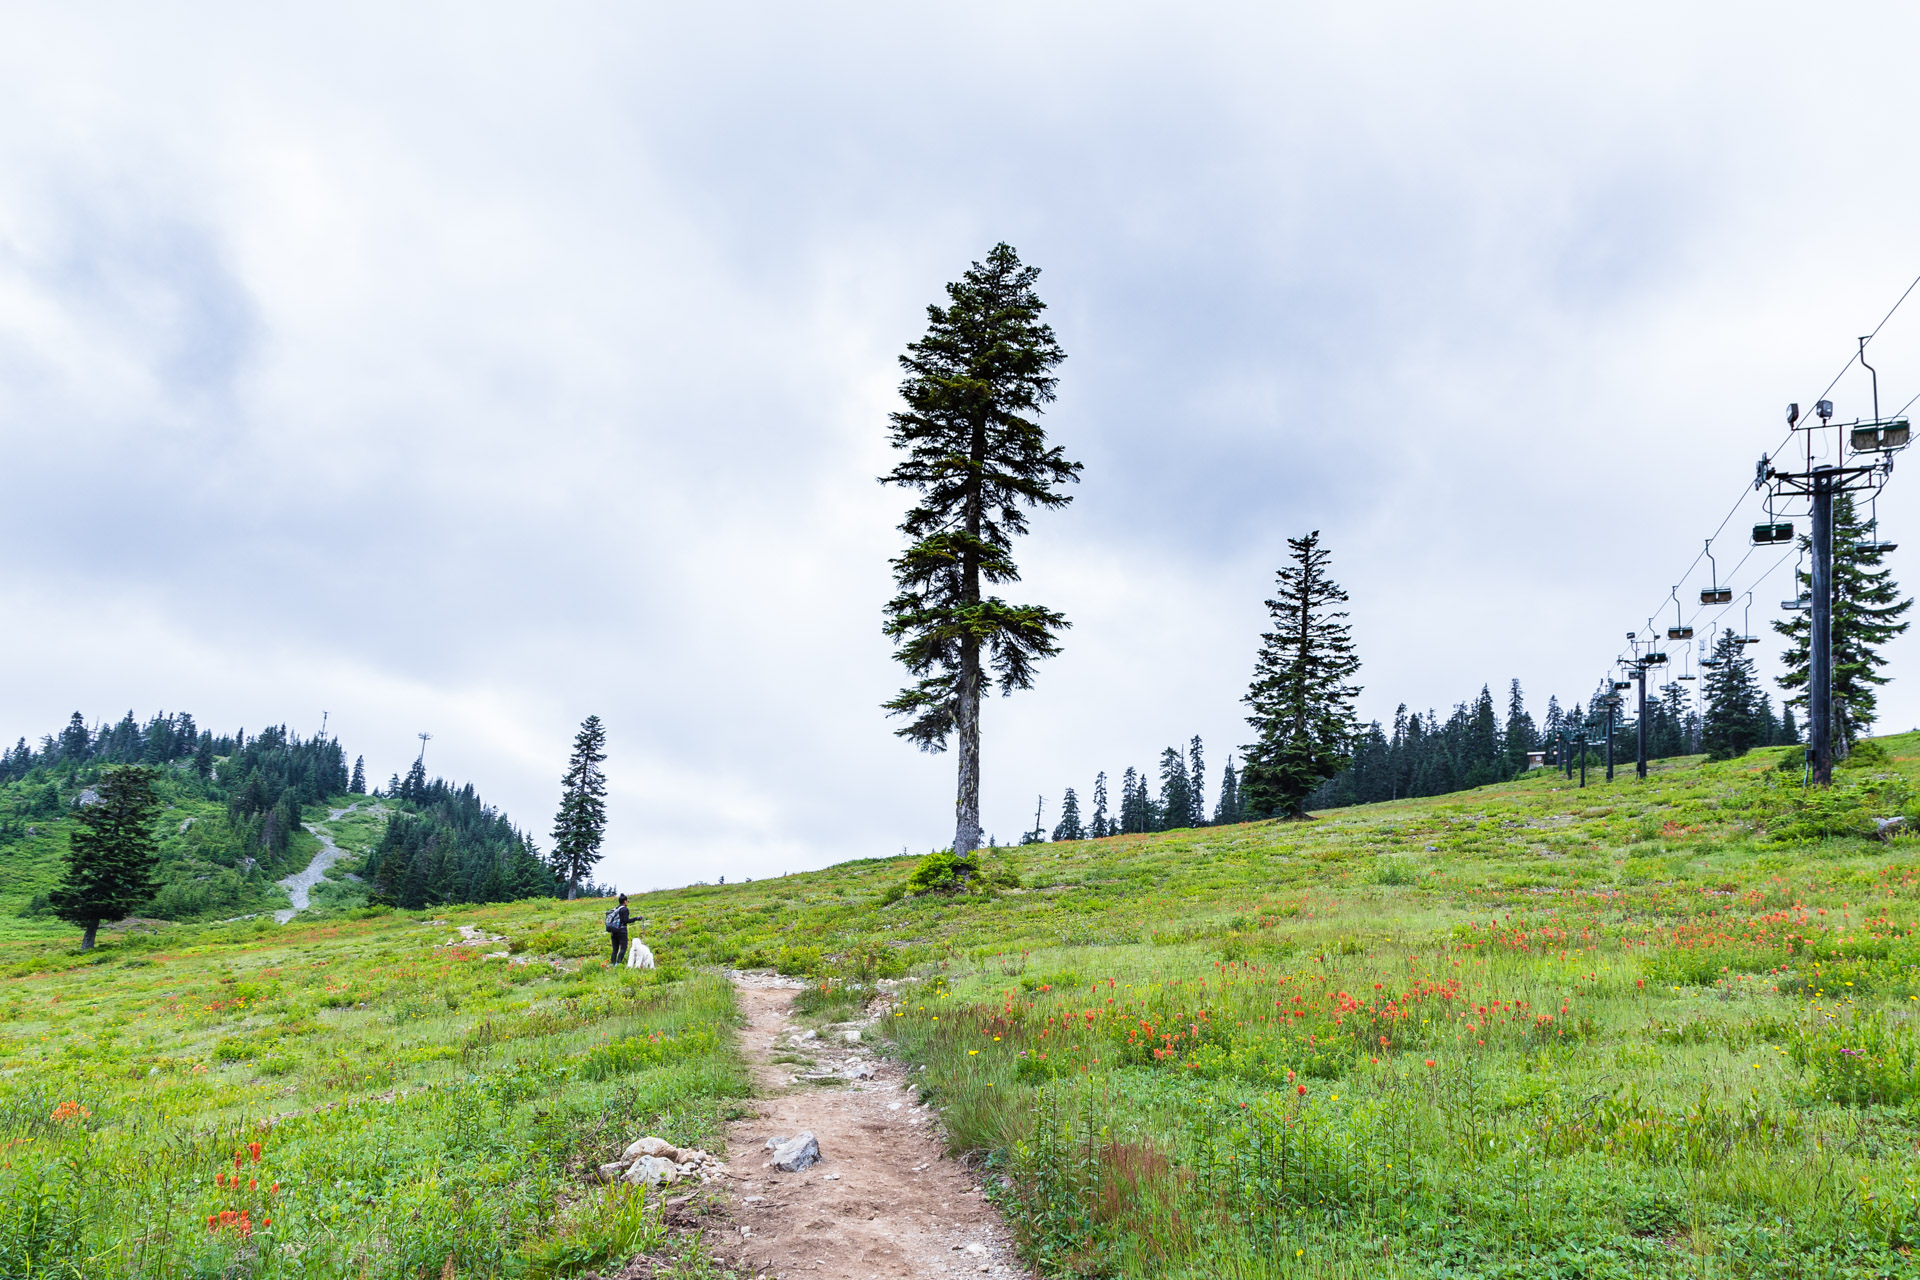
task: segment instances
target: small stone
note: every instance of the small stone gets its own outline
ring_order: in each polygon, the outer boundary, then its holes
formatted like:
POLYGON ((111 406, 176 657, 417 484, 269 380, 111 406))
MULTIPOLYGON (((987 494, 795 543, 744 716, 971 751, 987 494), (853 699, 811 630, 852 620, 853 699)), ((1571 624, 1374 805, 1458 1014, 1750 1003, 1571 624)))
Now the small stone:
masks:
POLYGON ((622 1160, 601 1164, 598 1168, 598 1173, 602 1181, 611 1182, 622 1176, 630 1165, 629 1161, 622 1160))
POLYGON ((817 1141, 811 1132, 802 1132, 773 1148, 772 1168, 784 1172, 798 1172, 811 1166, 823 1158, 817 1141))
POLYGON ((626 1148, 624 1157, 630 1160, 641 1156, 656 1157, 676 1163, 682 1158, 678 1149, 661 1138, 650 1135, 637 1140, 626 1148))
POLYGON ((844 1042, 851 1044, 860 1042, 861 1038, 861 1032, 856 1028, 845 1030, 841 1032, 841 1037, 844 1042))
POLYGON ((678 1180, 679 1174, 675 1166, 669 1161, 654 1156, 639 1156, 627 1169, 624 1180, 631 1184, 646 1186, 661 1186, 670 1185, 678 1180))

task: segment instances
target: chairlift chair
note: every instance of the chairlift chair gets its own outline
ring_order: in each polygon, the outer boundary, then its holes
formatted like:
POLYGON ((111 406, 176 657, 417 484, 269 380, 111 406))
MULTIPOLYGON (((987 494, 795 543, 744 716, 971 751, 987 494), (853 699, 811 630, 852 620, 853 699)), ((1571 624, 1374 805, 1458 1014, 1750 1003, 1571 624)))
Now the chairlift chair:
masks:
POLYGON ((1889 452, 1906 447, 1910 442, 1910 425, 1907 420, 1901 419, 1888 422, 1857 425, 1851 429, 1849 441, 1851 449, 1856 453, 1869 452, 1889 452))
POLYGON ((1706 539, 1704 553, 1709 560, 1712 586, 1701 590, 1699 596, 1701 605, 1720 605, 1732 603, 1732 589, 1720 587, 1717 582, 1717 564, 1711 553, 1711 539, 1706 539))
POLYGON ((1752 527, 1751 538, 1754 545, 1763 545, 1790 542, 1794 536, 1794 528, 1791 522, 1758 523, 1752 527))

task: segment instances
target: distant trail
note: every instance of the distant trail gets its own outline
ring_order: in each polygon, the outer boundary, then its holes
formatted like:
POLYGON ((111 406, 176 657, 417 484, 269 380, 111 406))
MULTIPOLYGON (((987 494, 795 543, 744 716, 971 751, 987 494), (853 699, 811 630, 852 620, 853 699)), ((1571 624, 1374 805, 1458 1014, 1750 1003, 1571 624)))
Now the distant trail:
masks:
MULTIPOLYGON (((329 833, 310 823, 302 823, 303 827, 321 841, 322 849, 305 869, 283 878, 276 882, 288 890, 293 904, 291 908, 278 910, 274 913, 276 923, 284 924, 309 906, 311 889, 323 879, 327 869, 346 853, 337 846, 329 833)), ((328 821, 334 821, 358 810, 360 802, 356 801, 344 809, 329 810, 328 821)))
POLYGON ((728 1212, 728 1224, 708 1237, 717 1252, 745 1272, 833 1280, 881 1280, 943 1276, 1028 1280, 1030 1274, 1016 1258, 1009 1233, 969 1172, 943 1154, 936 1113, 920 1105, 901 1065, 869 1056, 875 1029, 870 1015, 819 1040, 800 1040, 788 1017, 799 982, 738 973, 733 982, 748 1022, 740 1038, 762 1100, 757 1117, 730 1125, 728 1152, 739 1192, 728 1212), (814 1133, 824 1160, 801 1173, 779 1173, 763 1167, 767 1137, 814 1133))

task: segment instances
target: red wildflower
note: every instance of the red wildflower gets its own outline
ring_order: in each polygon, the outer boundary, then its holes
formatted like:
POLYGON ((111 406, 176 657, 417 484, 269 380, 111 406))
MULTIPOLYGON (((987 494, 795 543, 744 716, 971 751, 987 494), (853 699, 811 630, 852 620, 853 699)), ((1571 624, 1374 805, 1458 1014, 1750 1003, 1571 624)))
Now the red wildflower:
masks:
POLYGON ((1297 1086, 1297 1094, 1304 1096, 1307 1092, 1307 1087, 1303 1084, 1297 1086))

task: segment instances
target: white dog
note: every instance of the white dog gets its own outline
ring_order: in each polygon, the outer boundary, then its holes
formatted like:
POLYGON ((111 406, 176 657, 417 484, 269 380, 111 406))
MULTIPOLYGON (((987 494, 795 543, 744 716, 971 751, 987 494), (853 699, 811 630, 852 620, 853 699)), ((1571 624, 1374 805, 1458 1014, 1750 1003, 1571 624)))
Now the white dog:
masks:
POLYGON ((634 969, 645 969, 650 970, 655 968, 655 960, 652 952, 645 944, 636 940, 630 942, 625 966, 634 969))

